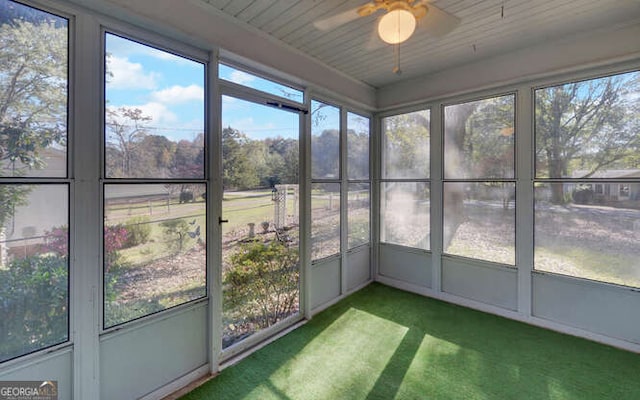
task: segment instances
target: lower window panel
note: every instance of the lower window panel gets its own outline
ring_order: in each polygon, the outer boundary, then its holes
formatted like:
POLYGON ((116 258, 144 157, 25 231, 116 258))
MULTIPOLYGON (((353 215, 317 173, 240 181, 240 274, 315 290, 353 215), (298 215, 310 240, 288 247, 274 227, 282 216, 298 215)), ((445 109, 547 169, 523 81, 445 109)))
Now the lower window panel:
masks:
POLYGON ((380 237, 381 242, 428 250, 430 249, 430 196, 429 183, 423 182, 383 182, 381 186, 380 201, 381 228, 380 237))
POLYGON ((340 183, 312 183, 311 206, 312 219, 311 224, 311 238, 312 260, 317 260, 341 253, 340 252, 340 183))
POLYGON ((370 242, 370 183, 348 183, 348 209, 347 213, 348 219, 348 248, 351 249, 366 244, 370 242))
POLYGON ((107 328, 201 298, 206 296, 206 186, 202 184, 107 184, 104 189, 104 228, 103 252, 104 266, 104 327, 107 328))
POLYGON ((515 266, 515 184, 508 182, 446 182, 444 186, 444 211, 443 248, 445 253, 455 255, 515 266))
POLYGON ((535 270, 543 271, 634 287, 640 287, 640 183, 600 182, 572 182, 537 184, 535 188, 535 270))
POLYGON ((65 342, 69 340, 69 192, 67 184, 0 184, 0 362, 14 358, 65 342))

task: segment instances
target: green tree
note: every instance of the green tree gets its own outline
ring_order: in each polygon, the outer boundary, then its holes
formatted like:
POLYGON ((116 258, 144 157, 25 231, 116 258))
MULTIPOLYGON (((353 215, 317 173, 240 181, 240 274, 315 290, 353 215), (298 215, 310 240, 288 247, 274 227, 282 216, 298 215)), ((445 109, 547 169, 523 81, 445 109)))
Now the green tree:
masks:
POLYGON ((223 128, 222 137, 223 167, 223 187, 226 189, 243 189, 254 188, 260 183, 256 172, 255 165, 251 161, 253 155, 248 152, 249 147, 247 146, 250 141, 248 137, 243 133, 230 127, 223 128))
POLYGON ((167 238, 167 243, 172 250, 173 254, 179 254, 183 252, 183 248, 185 247, 189 238, 188 236, 189 226, 184 219, 177 218, 161 222, 160 226, 164 228, 164 232, 167 238))
POLYGON ((179 141, 176 145, 175 155, 173 160, 171 172, 172 177, 177 178, 201 178, 204 174, 204 134, 200 134, 192 141, 184 139, 179 141))
POLYGON ((299 162, 299 140, 290 138, 283 138, 279 136, 275 138, 267 138, 264 141, 268 148, 268 151, 271 157, 268 161, 270 168, 270 175, 275 176, 278 184, 298 184, 299 162))
POLYGON ((110 177, 123 177, 132 178, 149 176, 149 172, 144 167, 143 147, 142 144, 148 133, 145 124, 153 119, 143 114, 142 110, 135 108, 121 107, 116 109, 106 108, 106 120, 105 124, 107 147, 107 175, 110 177))
POLYGON ((385 177, 404 178, 426 178, 429 170, 429 145, 430 133, 429 129, 430 121, 428 112, 413 112, 413 113, 398 115, 384 119, 384 144, 385 148, 383 164, 385 177))
POLYGON ((140 157, 142 166, 149 176, 166 178, 171 176, 171 169, 173 165, 177 147, 176 143, 161 135, 147 135, 142 140, 140 146, 140 157))
MULTIPOLYGON (((468 126, 467 122, 476 109, 478 104, 472 103, 467 103, 445 108, 445 125, 444 146, 447 152, 445 158, 445 163, 444 167, 445 171, 451 171, 455 172, 459 171, 464 155, 465 144, 468 139, 468 126)), ((450 215, 443 228, 443 248, 446 249, 453 238, 459 226, 464 220, 463 203, 465 195, 461 185, 444 185, 444 195, 448 200, 444 205, 444 211, 446 215, 450 215)))
MULTIPOLYGON (((638 129, 638 102, 637 97, 640 92, 640 73, 638 72, 573 83, 537 90, 535 99, 536 113, 535 117, 536 137, 536 167, 538 176, 553 178, 575 177, 588 178, 598 171, 608 167, 629 167, 622 162, 637 153, 640 142, 640 135, 638 129), (580 176, 571 176, 576 169, 586 171, 580 176)), ((552 185, 552 202, 563 203, 564 197, 562 185, 552 185)))
POLYGON ((7 223, 14 214, 17 207, 23 206, 28 203, 27 199, 28 195, 32 189, 30 185, 0 184, 0 229, 4 229, 7 223))
POLYGON ((349 178, 354 178, 361 179, 369 176, 369 132, 358 132, 351 129, 347 131, 348 143, 348 158, 347 162, 348 166, 348 174, 349 178))
MULTIPOLYGON (((483 178, 512 178, 514 174, 514 120, 515 116, 514 105, 515 96, 508 95, 483 100, 463 105, 456 105, 451 107, 468 107, 473 109, 465 124, 465 134, 457 140, 463 140, 462 148, 455 148, 462 156, 462 162, 458 165, 464 169, 458 172, 454 177, 483 178)), ((446 174, 453 177, 453 170, 449 169, 446 174)), ((447 165, 452 169, 452 165, 447 165)))
MULTIPOLYGON (((23 6, 16 6, 2 14, 14 16, 1 21, 0 30, 0 175, 21 176, 32 170, 46 167, 42 154, 43 149, 52 146, 66 148, 67 116, 67 76, 68 44, 66 20, 23 6)), ((0 185, 0 227, 4 226, 8 218, 12 216, 17 206, 24 205, 31 188, 27 185, 0 185)))
POLYGON ((340 146, 340 132, 335 129, 325 129, 318 135, 312 135, 312 166, 313 176, 317 178, 338 178, 339 170, 340 156, 339 152, 340 146))
POLYGON ((37 169, 45 166, 41 156, 41 150, 51 145, 66 146, 67 117, 67 27, 58 27, 56 20, 47 20, 36 23, 23 20, 13 20, 0 26, 0 164, 2 168, 2 174, 21 175, 28 169, 37 169))

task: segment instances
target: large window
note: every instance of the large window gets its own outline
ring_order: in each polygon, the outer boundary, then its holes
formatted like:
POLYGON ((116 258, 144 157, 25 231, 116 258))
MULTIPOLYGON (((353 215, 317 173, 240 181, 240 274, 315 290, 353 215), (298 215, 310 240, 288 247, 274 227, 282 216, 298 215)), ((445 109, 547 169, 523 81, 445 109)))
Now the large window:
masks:
POLYGON ((482 100, 452 105, 444 107, 444 127, 443 240, 443 251, 447 254, 511 265, 515 265, 515 174, 514 161, 515 139, 515 95, 507 95, 482 100))
POLYGON ((426 250, 430 249, 430 131, 430 110, 423 110, 415 112, 387 117, 382 119, 382 146, 380 204, 380 239, 382 243, 394 244, 426 250))
POLYGON ((300 241, 299 214, 300 195, 299 186, 300 114, 231 96, 222 95, 222 148, 223 188, 222 215, 227 222, 221 225, 222 241, 222 348, 226 349, 247 339, 260 332, 299 314, 300 241), (253 116, 249 121, 247 115, 253 116))
POLYGON ((370 186, 369 163, 370 131, 370 119, 350 112, 347 115, 347 165, 348 195, 347 204, 348 248, 350 249, 370 243, 370 186))
POLYGON ((314 100, 311 104, 311 172, 312 177, 311 210, 312 214, 311 219, 312 260, 317 260, 341 253, 340 252, 340 201, 341 187, 340 178, 341 174, 340 161, 340 134, 341 130, 340 115, 340 109, 334 106, 314 100))
POLYGON ((535 97, 535 270, 556 273, 640 288, 640 165, 638 155, 640 151, 640 71, 537 89, 535 97))
POLYGON ((104 232, 103 249, 104 271, 104 328, 109 327, 206 296, 206 210, 204 104, 205 66, 201 63, 184 58, 108 33, 105 38, 105 77, 104 232))
POLYGON ((272 80, 263 78, 256 75, 221 63, 218 63, 218 74, 220 79, 240 85, 244 86, 273 95, 285 98, 302 104, 304 100, 304 91, 275 82, 272 80))
POLYGON ((0 362, 69 341, 69 181, 67 172, 68 36, 68 20, 12 1, 0 0, 0 116, 0 362))

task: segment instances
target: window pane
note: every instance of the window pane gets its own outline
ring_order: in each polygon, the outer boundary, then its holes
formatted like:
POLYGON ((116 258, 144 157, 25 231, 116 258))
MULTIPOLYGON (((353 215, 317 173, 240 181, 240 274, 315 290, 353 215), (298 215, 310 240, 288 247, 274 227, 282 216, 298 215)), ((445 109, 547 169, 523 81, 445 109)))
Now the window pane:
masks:
POLYGON ((336 107, 316 101, 312 101, 311 108, 311 126, 312 141, 311 146, 312 168, 312 178, 317 179, 338 179, 340 176, 340 110, 336 107))
POLYGON ((311 205, 312 219, 311 225, 312 255, 312 260, 316 260, 340 253, 340 183, 317 183, 312 185, 311 205))
POLYGON ((382 182, 381 187, 381 242, 428 250, 430 249, 430 191, 428 183, 420 182, 382 182))
POLYGON ((382 177, 390 179, 428 178, 430 165, 430 110, 423 110, 410 113, 383 118, 382 122, 383 138, 382 161, 382 177))
POLYGON ((105 169, 107 178, 204 178, 204 90, 205 68, 203 64, 111 34, 106 34, 105 117, 105 169))
MULTIPOLYGON (((637 173, 638 164, 637 155, 640 145, 640 120, 637 115, 640 104, 640 71, 579 82, 535 90, 535 133, 536 177, 545 178, 614 178, 605 171, 612 170, 615 175, 622 176, 626 173, 637 173)), ((558 203, 562 199, 554 197, 553 202, 558 203)))
POLYGON ((444 170, 445 178, 457 179, 474 178, 514 178, 514 147, 515 95, 508 95, 444 107, 445 124, 444 145, 444 170))
POLYGON ((347 139, 348 175, 348 179, 353 180, 364 180, 369 178, 369 151, 370 121, 368 118, 352 113, 347 113, 347 139))
POLYGON ((17 185, 1 184, 0 189, 0 339, 0 362, 7 360, 67 341, 69 337, 68 328, 68 308, 69 304, 68 285, 68 261, 69 257, 68 242, 68 186, 61 184, 17 185))
POLYGON ((228 222, 221 225, 222 241, 222 349, 238 344, 261 331, 299 313, 299 250, 300 244, 299 211, 300 196, 298 183, 300 114, 226 96, 222 96, 222 139, 223 191, 222 215, 228 222), (248 123, 246 115, 252 115, 252 120, 248 123))
POLYGON ((299 172, 299 136, 300 118, 298 114, 228 96, 222 96, 222 144, 223 186, 224 190, 266 189, 270 190, 279 184, 297 184, 299 172), (247 121, 246 115, 252 115, 251 121, 247 121))
POLYGON ((104 256, 104 326, 109 327, 206 296, 206 188, 205 184, 112 184, 105 187, 104 256))
POLYGON ((583 182, 540 184, 535 187, 535 269, 545 271, 640 288, 640 205, 640 183, 601 182, 596 185, 602 185, 602 193, 597 193, 595 184, 583 182), (565 201, 564 205, 555 203, 553 199, 561 193, 565 201))
POLYGON ((444 217, 443 248, 445 253, 504 264, 515 265, 515 183, 485 182, 483 183, 444 183, 444 217))
POLYGON ((68 20, 12 1, 0 0, 0 77, 0 176, 51 177, 66 177, 67 172, 68 38, 68 20))
POLYGON ((218 72, 219 78, 228 81, 270 94, 286 98, 300 103, 304 103, 304 92, 276 82, 262 78, 253 74, 243 71, 234 68, 220 63, 218 72))
POLYGON ((352 183, 348 185, 348 245, 349 249, 365 244, 369 243, 370 239, 370 185, 367 183, 352 183))

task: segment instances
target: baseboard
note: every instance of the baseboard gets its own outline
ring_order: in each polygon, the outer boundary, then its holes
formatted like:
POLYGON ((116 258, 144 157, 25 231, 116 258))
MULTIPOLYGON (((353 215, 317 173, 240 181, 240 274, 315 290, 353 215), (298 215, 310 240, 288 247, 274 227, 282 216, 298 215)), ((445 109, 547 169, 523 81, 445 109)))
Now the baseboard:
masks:
POLYGON ((513 311, 490 305, 466 298, 442 292, 436 292, 435 290, 382 276, 377 276, 376 281, 383 284, 402 290, 480 311, 500 316, 560 333, 582 338, 635 353, 640 353, 640 345, 632 342, 588 331, 583 329, 562 324, 555 321, 545 319, 531 315, 526 315, 513 311))
POLYGON ((294 330, 305 324, 306 324, 307 320, 303 319, 282 330, 277 333, 270 336, 245 349, 241 352, 223 361, 220 365, 220 371, 237 363, 255 352, 289 333, 294 330))
POLYGON ((169 400, 174 399, 177 392, 204 377, 210 376, 210 369, 209 364, 205 364, 189 373, 155 390, 140 398, 139 400, 169 400))
POLYGON ((359 285, 343 294, 340 295, 322 304, 311 310, 311 315, 312 317, 344 299, 346 297, 364 288, 375 281, 371 279, 359 285))

